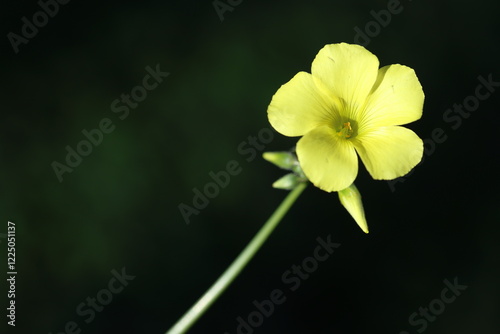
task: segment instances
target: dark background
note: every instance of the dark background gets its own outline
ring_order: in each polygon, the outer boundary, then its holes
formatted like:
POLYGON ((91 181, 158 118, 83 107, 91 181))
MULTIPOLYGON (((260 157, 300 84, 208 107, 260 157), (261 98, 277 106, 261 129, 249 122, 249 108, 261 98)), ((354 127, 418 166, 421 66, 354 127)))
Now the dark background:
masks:
MULTIPOLYGON (((238 146, 269 126, 265 111, 274 92, 299 71, 309 71, 312 60, 325 43, 354 42, 356 26, 363 31, 375 12, 387 9, 388 1, 247 1, 225 13, 222 23, 211 1, 145 1, 69 2, 15 54, 6 36, 10 31, 20 35, 23 15, 31 20, 40 7, 35 1, 16 1, 2 7, 0 158, 0 233, 6 233, 8 220, 16 223, 17 284, 16 289, 16 328, 6 327, 6 239, 1 239, 1 325, 10 333, 62 333, 67 322, 75 321, 83 333, 164 333, 214 281, 244 247, 287 193, 269 186, 284 173, 259 157, 239 154, 238 146), (229 160, 237 160, 243 170, 187 225, 178 210, 179 203, 192 204, 193 188, 201 189, 210 181, 209 172, 224 170, 229 160), (81 131, 95 129, 103 118, 111 119, 116 128, 70 173, 59 182, 51 165, 55 161, 64 163, 67 144, 73 148, 84 138, 81 131), (149 65, 171 74, 122 120, 110 109, 111 102, 141 83, 149 65), (108 286, 113 271, 123 268, 136 278, 87 324, 75 307, 108 286)), ((402 10, 366 44, 383 65, 399 63, 414 67, 426 94, 423 118, 408 126, 426 140, 437 127, 443 129, 447 139, 442 143, 428 144, 424 162, 392 190, 386 181, 373 181, 362 166, 356 183, 362 194, 371 234, 364 235, 338 201, 337 196, 309 186, 247 268, 192 329, 191 333, 236 333, 238 315, 245 318, 255 309, 251 301, 268 299, 271 290, 281 289, 287 298, 254 333, 416 333, 422 326, 411 326, 408 317, 441 296, 447 278, 468 288, 424 329, 426 333, 500 333, 500 292, 498 162, 498 111, 500 87, 455 129, 443 120, 444 111, 475 93, 479 75, 500 82, 498 1, 401 1, 402 10), (294 293, 281 279, 282 273, 312 254, 318 236, 342 244, 294 293)), ((298 140, 276 134, 265 150, 288 150, 298 140)))

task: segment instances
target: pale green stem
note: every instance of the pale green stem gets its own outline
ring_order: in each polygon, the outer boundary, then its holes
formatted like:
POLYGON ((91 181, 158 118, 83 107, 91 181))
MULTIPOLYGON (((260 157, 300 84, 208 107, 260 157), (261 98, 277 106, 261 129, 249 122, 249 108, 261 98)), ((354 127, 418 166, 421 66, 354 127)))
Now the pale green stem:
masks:
POLYGON ((287 196, 246 247, 220 277, 205 293, 177 322, 166 334, 180 334, 184 333, 194 324, 225 290, 239 274, 252 258, 269 236, 308 184, 304 182, 296 186, 287 196))

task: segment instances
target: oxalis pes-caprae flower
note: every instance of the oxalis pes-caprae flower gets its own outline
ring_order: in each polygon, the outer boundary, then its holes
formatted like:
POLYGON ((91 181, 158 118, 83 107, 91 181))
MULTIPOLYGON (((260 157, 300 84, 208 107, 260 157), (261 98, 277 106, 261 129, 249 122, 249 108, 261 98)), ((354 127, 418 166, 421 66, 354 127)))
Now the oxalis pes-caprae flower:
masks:
POLYGON ((419 119, 422 114, 424 95, 421 85, 413 69, 399 64, 385 66, 380 68, 378 58, 362 46, 341 43, 327 45, 320 50, 312 64, 311 73, 300 72, 277 90, 267 110, 269 121, 277 132, 292 137, 301 136, 296 146, 296 162, 288 165, 277 162, 274 153, 268 153, 263 157, 281 167, 294 171, 295 179, 289 175, 281 181, 275 182, 274 187, 289 189, 294 183, 307 179, 317 187, 328 192, 339 192, 339 199, 365 233, 369 233, 359 192, 353 183, 358 173, 358 154, 372 178, 379 180, 391 180, 405 175, 420 162, 423 154, 423 141, 412 131, 401 126, 419 119))
POLYGON ((265 152, 264 158, 278 166, 291 172, 273 183, 273 187, 291 190, 258 232, 232 263, 209 289, 171 328, 166 334, 185 333, 235 279, 256 253, 306 187, 307 180, 326 192, 338 192, 340 201, 365 233, 369 233, 360 194, 354 183, 358 170, 358 154, 374 179, 388 180, 405 175, 421 160, 423 153, 423 141, 412 131, 400 126, 421 118, 424 96, 421 85, 412 69, 402 65, 392 65, 379 68, 378 58, 361 46, 341 43, 328 45, 321 49, 313 62, 311 74, 302 71, 276 91, 268 108, 268 117, 271 124, 279 133, 288 136, 302 136, 294 150, 287 152, 265 152))

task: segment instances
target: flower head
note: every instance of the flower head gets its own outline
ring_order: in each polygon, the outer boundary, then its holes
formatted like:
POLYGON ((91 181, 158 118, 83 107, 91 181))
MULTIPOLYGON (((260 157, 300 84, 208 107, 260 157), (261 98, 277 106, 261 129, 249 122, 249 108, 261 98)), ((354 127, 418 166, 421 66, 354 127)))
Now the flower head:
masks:
POLYGON ((271 124, 277 131, 286 136, 302 136, 297 145, 296 152, 303 171, 309 180, 316 186, 328 192, 342 190, 349 187, 356 178, 358 170, 358 154, 373 178, 387 180, 405 175, 421 160, 423 152, 423 142, 412 130, 399 126, 418 120, 422 114, 424 95, 422 88, 412 68, 397 64, 379 68, 378 58, 361 46, 341 43, 327 45, 320 50, 313 62, 311 73, 300 72, 280 88, 273 97, 268 109, 268 117, 271 124))

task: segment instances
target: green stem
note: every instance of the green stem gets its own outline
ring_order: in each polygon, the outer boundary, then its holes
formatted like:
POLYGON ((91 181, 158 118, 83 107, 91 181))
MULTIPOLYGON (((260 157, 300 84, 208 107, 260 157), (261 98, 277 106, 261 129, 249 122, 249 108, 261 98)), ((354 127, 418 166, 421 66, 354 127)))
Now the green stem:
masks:
POLYGON ((239 274, 252 258, 269 236, 280 221, 290 208, 295 201, 306 187, 307 183, 303 182, 296 186, 288 195, 246 247, 219 278, 205 293, 177 322, 166 334, 181 334, 186 332, 209 308, 226 289, 239 274))

